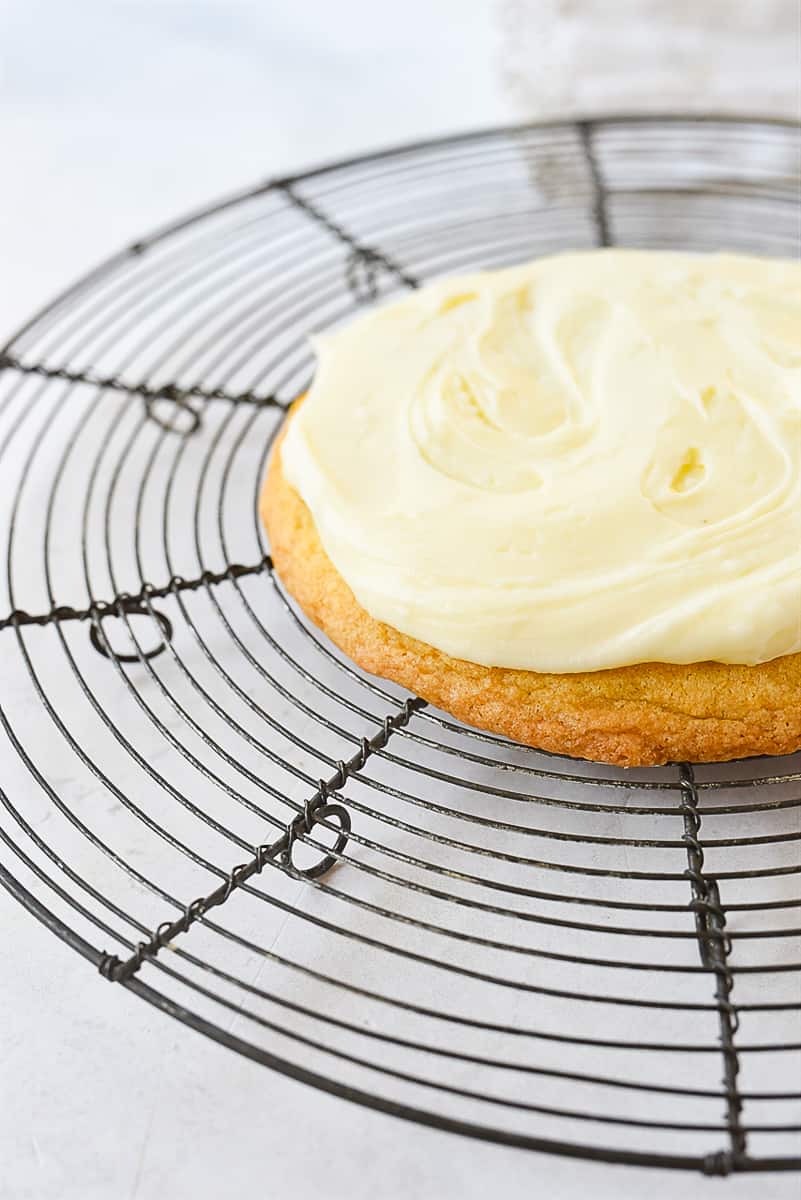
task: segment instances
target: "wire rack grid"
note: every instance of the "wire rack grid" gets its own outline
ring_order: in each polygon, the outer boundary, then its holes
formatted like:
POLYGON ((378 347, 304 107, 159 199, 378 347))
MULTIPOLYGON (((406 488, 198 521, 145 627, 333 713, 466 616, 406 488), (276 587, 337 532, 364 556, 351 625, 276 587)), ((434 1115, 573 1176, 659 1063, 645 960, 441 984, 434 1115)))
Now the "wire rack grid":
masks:
POLYGON ((276 579, 255 506, 267 456, 291 400, 308 385, 313 366, 307 337, 437 274, 504 265, 562 249, 611 244, 796 253, 798 244, 798 127, 778 121, 624 117, 487 131, 378 154, 266 183, 132 245, 56 299, 0 351, 0 538, 5 570, 0 590, 0 880, 17 899, 110 981, 250 1058, 327 1091, 403 1118, 501 1143, 601 1160, 726 1173, 798 1167, 801 1059, 798 899, 801 757, 626 772, 550 756, 465 727, 390 684, 362 674, 304 619, 276 579))

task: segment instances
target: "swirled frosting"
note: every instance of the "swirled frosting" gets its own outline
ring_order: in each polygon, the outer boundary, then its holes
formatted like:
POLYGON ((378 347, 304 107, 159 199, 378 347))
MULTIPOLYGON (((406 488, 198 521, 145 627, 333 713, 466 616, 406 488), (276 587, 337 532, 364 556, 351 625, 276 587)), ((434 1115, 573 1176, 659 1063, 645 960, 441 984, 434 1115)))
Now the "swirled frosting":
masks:
POLYGON ((319 365, 312 388, 291 422, 282 449, 283 473, 311 510, 323 547, 363 607, 374 617, 451 655, 486 665, 556 672, 588 671, 650 661, 756 663, 801 650, 801 264, 753 257, 608 250, 561 255, 511 269, 440 280, 315 342, 319 365))

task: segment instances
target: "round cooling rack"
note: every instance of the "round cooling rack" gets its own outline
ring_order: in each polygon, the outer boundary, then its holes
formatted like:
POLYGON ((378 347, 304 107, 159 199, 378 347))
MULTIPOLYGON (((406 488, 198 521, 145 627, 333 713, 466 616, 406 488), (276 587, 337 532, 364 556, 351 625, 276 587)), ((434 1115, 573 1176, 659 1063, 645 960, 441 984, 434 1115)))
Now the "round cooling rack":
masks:
POLYGON ((392 151, 266 183, 137 243, 80 281, 24 327, 0 355, 0 664, 0 876, 8 891, 95 968, 98 987, 122 986, 199 1031, 270 1067, 352 1101, 429 1125, 501 1143, 603 1160, 723 1173, 798 1167, 801 982, 798 918, 801 757, 626 772, 547 755, 465 727, 390 684, 362 674, 312 627, 280 588, 255 508, 267 455, 289 405, 313 373, 308 336, 441 273, 498 266, 565 249, 603 244, 797 253, 799 128, 760 120, 622 118, 490 131, 392 151))

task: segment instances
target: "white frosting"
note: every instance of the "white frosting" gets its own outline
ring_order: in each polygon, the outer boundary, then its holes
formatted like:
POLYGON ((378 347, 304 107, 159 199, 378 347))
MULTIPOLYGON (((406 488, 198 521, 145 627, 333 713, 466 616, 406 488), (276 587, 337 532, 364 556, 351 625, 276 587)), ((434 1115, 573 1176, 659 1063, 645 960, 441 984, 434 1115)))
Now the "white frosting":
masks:
POLYGON ((323 547, 369 614, 454 656, 483 664, 555 672, 587 671, 648 661, 756 663, 801 650, 801 264, 760 258, 608 250, 557 256, 513 269, 439 281, 318 341, 317 377, 282 446, 283 472, 311 510, 323 547))

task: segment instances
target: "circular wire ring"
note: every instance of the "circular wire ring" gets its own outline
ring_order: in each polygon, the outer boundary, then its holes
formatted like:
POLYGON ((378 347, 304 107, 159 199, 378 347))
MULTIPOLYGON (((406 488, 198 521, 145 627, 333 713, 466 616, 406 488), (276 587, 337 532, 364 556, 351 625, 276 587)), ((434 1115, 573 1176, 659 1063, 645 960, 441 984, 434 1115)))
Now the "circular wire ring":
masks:
POLYGON ((151 650, 138 653, 118 653, 111 651, 100 634, 100 621, 107 616, 122 615, 110 612, 93 619, 90 628, 90 641, 95 650, 103 656, 121 663, 137 663, 143 659, 150 660, 156 657, 165 650, 168 642, 172 641, 173 635, 173 628, 172 623, 166 615, 157 610, 148 610, 142 603, 125 608, 125 616, 139 615, 155 617, 163 633, 163 639, 161 643, 151 650))
POLYGON ((191 405, 186 395, 176 391, 165 390, 160 396, 144 395, 143 400, 144 407, 147 417, 163 430, 169 433, 174 433, 186 437, 190 436, 200 429, 202 422, 200 412, 191 405), (157 414, 154 405, 156 400, 163 400, 174 405, 180 411, 175 420, 166 420, 157 414), (187 413, 190 418, 189 424, 183 429, 178 422, 181 411, 187 413))
POLYGON ((331 851, 327 854, 314 866, 304 869, 296 868, 292 861, 292 852, 295 844, 294 840, 287 850, 287 864, 295 875, 310 879, 315 879, 325 874, 335 865, 347 844, 351 827, 351 818, 347 810, 338 804, 326 804, 319 808, 313 813, 311 822, 312 826, 327 818, 334 819, 339 825, 341 830, 331 851))

